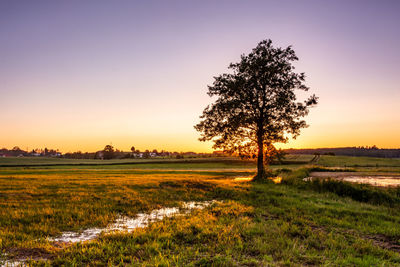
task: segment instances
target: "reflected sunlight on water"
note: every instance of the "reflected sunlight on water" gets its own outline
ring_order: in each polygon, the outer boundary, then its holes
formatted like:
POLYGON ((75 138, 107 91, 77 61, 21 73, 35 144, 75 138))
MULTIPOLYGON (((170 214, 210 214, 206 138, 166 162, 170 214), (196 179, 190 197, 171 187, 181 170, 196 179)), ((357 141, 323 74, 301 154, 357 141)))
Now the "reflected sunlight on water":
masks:
POLYGON ((135 218, 125 217, 121 217, 117 219, 114 223, 105 228, 92 228, 86 229, 81 232, 74 232, 70 231, 66 232, 63 232, 61 236, 53 238, 48 238, 50 241, 68 243, 73 243, 92 240, 97 238, 101 233, 110 233, 118 231, 125 231, 130 232, 137 228, 142 228, 148 226, 149 223, 162 220, 165 217, 171 217, 173 216, 189 214, 191 210, 196 209, 202 209, 216 202, 214 199, 213 201, 195 202, 185 202, 182 204, 182 208, 175 207, 167 208, 163 208, 151 211, 150 213, 139 213, 135 218))
POLYGON ((399 186, 400 184, 400 180, 399 178, 380 176, 372 176, 360 177, 354 176, 351 176, 347 177, 341 178, 341 180, 351 182, 358 183, 369 184, 377 186, 385 186, 383 187, 392 186, 399 186))
MULTIPOLYGON (((100 234, 111 234, 115 232, 131 232, 136 229, 146 227, 153 222, 159 221, 166 217, 185 215, 189 214, 193 209, 202 209, 209 206, 214 203, 219 202, 213 199, 212 201, 194 202, 196 201, 183 202, 180 207, 169 207, 154 210, 149 213, 139 213, 135 218, 127 217, 120 217, 112 224, 104 228, 89 228, 79 232, 73 232, 71 231, 63 232, 60 237, 48 238, 49 241, 65 243, 74 243, 93 240, 99 237, 100 234)), ((30 258, 19 257, 17 258, 6 260, 2 262, 0 261, 0 267, 7 267, 28 266, 27 262, 30 258)), ((46 261, 46 258, 32 258, 35 260, 41 260, 46 261)), ((3 257, 7 258, 7 255, 3 253, 3 257)))
POLYGON ((350 182, 354 183, 369 184, 375 186, 389 187, 390 186, 400 186, 400 176, 396 175, 391 176, 385 175, 377 175, 357 174, 353 172, 344 173, 342 172, 334 173, 312 172, 309 177, 302 179, 305 181, 310 181, 314 179, 333 179, 337 180, 350 182))

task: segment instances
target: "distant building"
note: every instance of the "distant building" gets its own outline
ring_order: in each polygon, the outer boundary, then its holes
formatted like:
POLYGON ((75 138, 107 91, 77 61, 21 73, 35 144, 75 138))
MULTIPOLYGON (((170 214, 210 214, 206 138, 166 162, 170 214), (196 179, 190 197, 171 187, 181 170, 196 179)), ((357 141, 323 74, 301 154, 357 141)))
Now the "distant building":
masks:
POLYGON ((143 153, 139 152, 140 153, 132 153, 132 156, 135 158, 143 158, 143 153))

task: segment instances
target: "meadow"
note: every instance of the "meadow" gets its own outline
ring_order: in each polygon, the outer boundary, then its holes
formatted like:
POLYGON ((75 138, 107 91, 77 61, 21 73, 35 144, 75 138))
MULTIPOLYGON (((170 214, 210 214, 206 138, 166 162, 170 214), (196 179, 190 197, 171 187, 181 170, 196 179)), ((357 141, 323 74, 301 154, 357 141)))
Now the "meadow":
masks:
POLYGON ((11 265, 18 261, 24 264, 35 266, 318 266, 400 266, 400 190, 353 184, 329 179, 309 181, 303 180, 314 171, 326 172, 349 171, 360 173, 400 173, 400 159, 385 159, 321 156, 318 162, 304 163, 312 161, 313 155, 294 156, 290 155, 282 165, 271 165, 275 175, 283 178, 279 184, 269 181, 262 183, 234 180, 238 177, 251 177, 255 172, 255 162, 245 162, 230 158, 209 159, 163 160, 88 161, 55 159, 0 158, 0 212, 0 246, 3 265, 11 265), (183 215, 165 218, 131 232, 116 232, 109 234, 102 234, 94 240, 76 243, 56 242, 51 240, 66 231, 80 232, 85 229, 106 227, 122 216, 134 218, 139 214, 166 207, 178 207, 188 201, 213 201, 213 204, 203 209, 197 209, 183 215))

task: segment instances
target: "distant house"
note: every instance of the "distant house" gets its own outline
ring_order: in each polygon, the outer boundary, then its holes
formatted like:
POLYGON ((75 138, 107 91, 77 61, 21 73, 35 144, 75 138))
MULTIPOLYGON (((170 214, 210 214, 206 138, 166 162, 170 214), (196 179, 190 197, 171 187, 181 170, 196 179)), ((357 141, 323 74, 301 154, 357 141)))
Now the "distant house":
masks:
POLYGON ((132 153, 132 156, 135 158, 143 158, 143 153, 139 152, 140 153, 132 153))

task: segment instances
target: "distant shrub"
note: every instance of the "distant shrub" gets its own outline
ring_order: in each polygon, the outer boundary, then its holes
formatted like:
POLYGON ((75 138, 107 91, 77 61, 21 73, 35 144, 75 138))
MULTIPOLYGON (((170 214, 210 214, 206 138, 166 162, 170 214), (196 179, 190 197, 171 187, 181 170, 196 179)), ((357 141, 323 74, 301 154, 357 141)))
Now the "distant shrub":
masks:
POLYGON ((311 172, 352 172, 356 171, 355 169, 351 168, 333 168, 318 166, 314 166, 316 167, 310 167, 309 170, 311 172))

